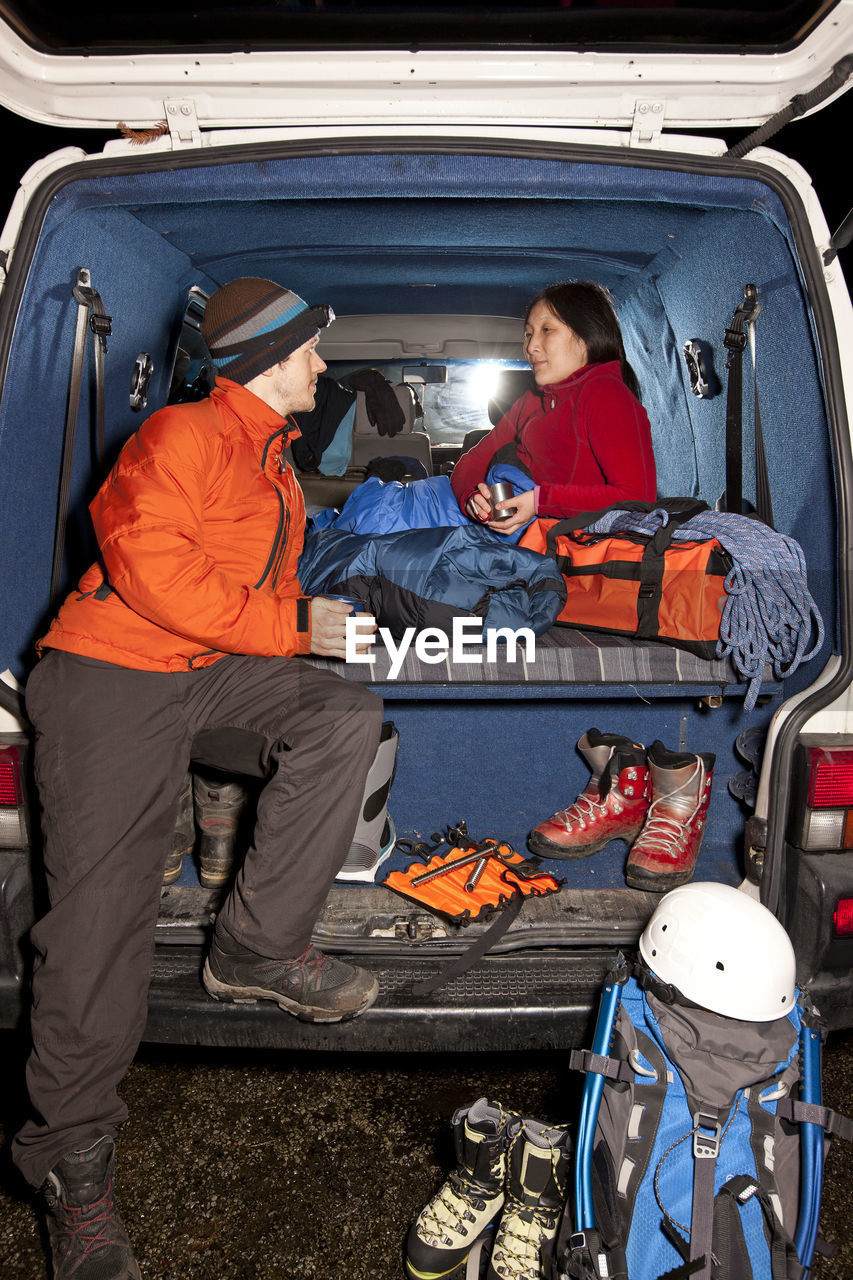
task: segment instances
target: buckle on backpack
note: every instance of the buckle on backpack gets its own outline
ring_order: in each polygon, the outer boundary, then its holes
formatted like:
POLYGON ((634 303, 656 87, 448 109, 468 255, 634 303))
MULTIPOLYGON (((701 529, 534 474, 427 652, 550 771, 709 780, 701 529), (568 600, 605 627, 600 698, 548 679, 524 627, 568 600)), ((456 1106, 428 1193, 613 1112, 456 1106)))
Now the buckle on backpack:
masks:
POLYGON ((722 1129, 721 1125, 716 1117, 697 1112, 693 1118, 694 1125, 693 1136, 693 1154, 695 1159, 716 1159, 719 1153, 722 1129))
MULTIPOLYGON (((606 1280, 610 1275, 607 1256, 600 1244, 600 1237, 594 1229, 574 1233, 569 1237, 566 1255, 563 1260, 563 1265, 570 1265, 572 1259, 584 1267, 583 1276, 595 1275, 596 1280, 606 1280)), ((558 1280, 570 1280, 566 1273, 560 1272, 558 1280)))

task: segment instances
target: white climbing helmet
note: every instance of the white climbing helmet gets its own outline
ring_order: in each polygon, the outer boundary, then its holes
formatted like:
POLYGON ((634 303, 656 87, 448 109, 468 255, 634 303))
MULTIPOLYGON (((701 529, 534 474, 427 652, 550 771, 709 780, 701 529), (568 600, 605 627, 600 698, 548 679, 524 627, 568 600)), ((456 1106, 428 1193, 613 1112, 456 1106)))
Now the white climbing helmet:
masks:
POLYGON ((643 960, 659 979, 676 987, 689 1001, 717 1013, 743 1021, 764 1022, 784 1017, 796 1004, 794 950, 785 929, 768 909, 741 890, 719 883, 692 882, 663 895, 640 938, 639 949, 643 960))

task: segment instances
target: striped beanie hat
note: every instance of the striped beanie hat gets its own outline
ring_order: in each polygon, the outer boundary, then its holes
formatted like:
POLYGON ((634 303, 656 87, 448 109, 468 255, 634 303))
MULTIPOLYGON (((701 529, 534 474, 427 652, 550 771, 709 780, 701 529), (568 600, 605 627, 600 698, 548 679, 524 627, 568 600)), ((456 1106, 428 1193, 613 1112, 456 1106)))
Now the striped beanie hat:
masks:
POLYGON ((212 357, 217 374, 244 385, 274 365, 284 360, 294 351, 312 338, 335 317, 328 305, 310 307, 297 295, 270 280, 254 277, 236 278, 213 293, 207 303, 202 324, 202 334, 212 357))

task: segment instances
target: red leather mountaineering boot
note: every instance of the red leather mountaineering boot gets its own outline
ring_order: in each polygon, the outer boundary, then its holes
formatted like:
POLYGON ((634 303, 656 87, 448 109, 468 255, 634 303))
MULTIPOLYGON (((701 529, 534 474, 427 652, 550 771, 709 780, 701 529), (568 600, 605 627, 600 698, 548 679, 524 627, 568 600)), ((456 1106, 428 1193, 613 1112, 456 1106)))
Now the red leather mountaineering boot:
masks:
POLYGON ((659 740, 648 749, 647 756, 651 785, 651 801, 643 828, 630 850, 626 867, 626 883, 633 888, 659 893, 666 892, 690 881, 694 872, 702 841, 710 798, 715 755, 707 753, 697 755, 669 752, 659 740))
POLYGON ((531 832, 528 843, 531 850, 543 857, 557 859, 579 859, 593 854, 614 839, 632 840, 643 826, 649 804, 648 771, 644 746, 620 735, 603 734, 593 727, 578 741, 578 747, 590 765, 592 775, 584 790, 571 805, 540 824, 531 832))

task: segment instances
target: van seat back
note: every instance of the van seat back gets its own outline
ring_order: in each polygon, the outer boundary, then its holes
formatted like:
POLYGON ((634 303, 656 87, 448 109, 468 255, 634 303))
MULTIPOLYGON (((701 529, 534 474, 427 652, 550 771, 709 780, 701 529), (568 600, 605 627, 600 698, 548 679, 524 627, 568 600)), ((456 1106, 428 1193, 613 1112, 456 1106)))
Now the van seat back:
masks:
POLYGON ((382 436, 370 419, 367 410, 365 392, 357 391, 350 466, 355 467, 366 467, 373 458, 394 456, 414 458, 422 464, 428 477, 433 474, 429 436, 424 432, 414 429, 415 424, 421 417, 420 405, 417 395, 411 385, 403 383, 393 387, 394 394, 404 413, 404 423, 400 431, 392 436, 382 436))

